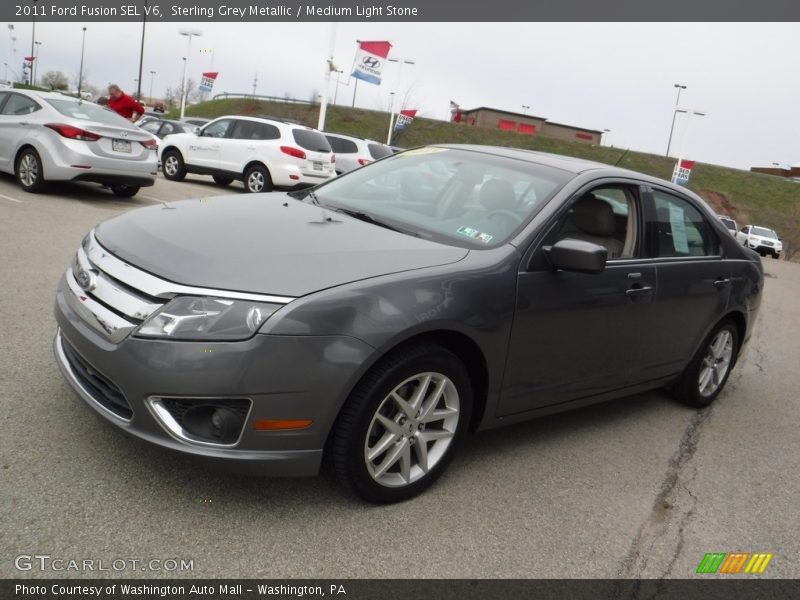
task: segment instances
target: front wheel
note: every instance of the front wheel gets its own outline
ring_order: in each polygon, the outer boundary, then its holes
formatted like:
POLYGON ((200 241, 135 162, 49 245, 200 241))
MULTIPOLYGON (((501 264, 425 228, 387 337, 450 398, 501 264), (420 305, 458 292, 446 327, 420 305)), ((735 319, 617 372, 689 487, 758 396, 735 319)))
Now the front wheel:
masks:
POLYGON ((772 257, 774 259, 779 259, 780 257, 780 255, 778 254, 774 254, 773 252, 772 257))
POLYGON ((111 186, 111 190, 115 196, 123 198, 130 198, 136 195, 140 191, 140 186, 136 186, 123 184, 120 184, 111 186))
POLYGON ((709 406, 719 394, 723 388, 735 363, 739 347, 738 330, 735 324, 729 320, 724 320, 706 338, 698 351, 675 384, 674 392, 678 400, 690 406, 701 408, 709 406))
POLYGON ((251 193, 271 192, 273 188, 271 177, 268 170, 262 165, 257 164, 248 168, 244 174, 244 183, 245 191, 251 193))
POLYGON ((165 152, 162 158, 162 170, 165 178, 171 181, 180 181, 184 179, 187 173, 182 156, 177 150, 170 150, 165 152))
POLYGON ((337 478, 341 483, 369 502, 384 504, 407 500, 423 492, 443 473, 469 423, 472 404, 472 390, 469 376, 462 362, 453 354, 441 346, 426 343, 408 347, 390 354, 371 369, 356 387, 340 415, 335 428, 332 446, 333 462, 337 478))
POLYGON ((24 191, 32 193, 36 193, 41 191, 45 188, 45 183, 41 158, 33 148, 27 148, 19 156, 16 163, 15 173, 17 181, 24 191))

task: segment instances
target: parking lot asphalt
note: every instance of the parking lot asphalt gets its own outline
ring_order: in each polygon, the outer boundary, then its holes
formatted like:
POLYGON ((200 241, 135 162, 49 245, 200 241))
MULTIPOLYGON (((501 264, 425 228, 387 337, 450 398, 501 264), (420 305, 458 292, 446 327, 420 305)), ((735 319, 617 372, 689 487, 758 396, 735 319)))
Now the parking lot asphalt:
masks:
POLYGON ((60 376, 51 351, 55 325, 52 309, 55 286, 84 235, 96 222, 127 210, 156 202, 242 192, 240 184, 223 189, 200 177, 177 183, 161 180, 131 200, 121 200, 95 185, 58 186, 41 195, 24 194, 9 176, 0 176, 0 424, 0 577, 168 576, 177 577, 692 577, 706 552, 767 552, 775 554, 763 577, 800 577, 800 465, 799 388, 800 265, 765 258, 767 277, 764 301, 755 334, 721 397, 711 408, 698 412, 672 402, 665 393, 654 392, 469 437, 444 477, 425 495, 401 505, 375 508, 343 494, 329 476, 307 479, 241 478, 210 472, 184 458, 165 454, 110 427, 77 399, 60 376), (193 571, 19 571, 14 564, 18 555, 46 555, 67 560, 192 560, 193 571))

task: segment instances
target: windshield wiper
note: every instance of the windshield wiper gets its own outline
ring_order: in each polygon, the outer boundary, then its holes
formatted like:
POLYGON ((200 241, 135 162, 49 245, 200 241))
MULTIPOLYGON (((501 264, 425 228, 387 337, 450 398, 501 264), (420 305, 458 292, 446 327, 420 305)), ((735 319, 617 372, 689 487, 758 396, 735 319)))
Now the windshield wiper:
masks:
POLYGON ((381 220, 366 212, 357 210, 340 207, 326 206, 331 210, 343 213, 359 220, 379 226, 387 229, 416 237, 420 237, 417 233, 402 229, 381 220))

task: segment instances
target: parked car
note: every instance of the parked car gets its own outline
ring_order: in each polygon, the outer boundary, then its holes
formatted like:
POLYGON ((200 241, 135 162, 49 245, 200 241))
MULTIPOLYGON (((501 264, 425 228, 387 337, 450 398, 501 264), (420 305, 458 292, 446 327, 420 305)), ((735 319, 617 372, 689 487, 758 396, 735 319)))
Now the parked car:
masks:
POLYGON ((174 120, 160 119, 149 119, 143 124, 136 123, 142 129, 151 133, 161 139, 169 135, 181 133, 190 133, 194 131, 195 126, 184 122, 174 120))
POLYGON ((106 220, 88 234, 59 284, 55 306, 57 363, 72 388, 94 410, 129 435, 234 469, 273 475, 315 475, 326 452, 339 480, 367 500, 382 503, 407 499, 425 490, 444 470, 465 434, 648 390, 669 387, 678 399, 693 407, 706 407, 719 395, 751 331, 759 308, 764 278, 760 256, 736 243, 706 204, 689 190, 639 173, 577 159, 505 148, 441 145, 397 154, 310 189, 283 194, 235 196, 146 207, 106 220), (433 195, 398 183, 427 172, 450 173, 433 195))
POLYGON ((765 227, 749 225, 744 227, 736 234, 736 238, 741 244, 754 250, 763 256, 770 255, 775 259, 779 259, 782 252, 782 241, 774 230, 765 227))
POLYGON ((318 184, 334 176, 334 157, 327 139, 316 129, 257 117, 227 116, 216 119, 195 132, 171 135, 162 146, 161 157, 163 172, 167 179, 177 181, 183 179, 187 173, 210 174, 219 185, 228 185, 234 180, 243 180, 246 192, 267 192, 276 187, 287 188, 306 187, 318 184))
POLYGON ((718 215, 718 217, 722 223, 728 230, 731 235, 735 236, 738 230, 738 226, 735 220, 729 216, 723 215, 718 215))
POLYGON ((328 132, 324 133, 336 157, 336 173, 341 174, 353 170, 379 159, 393 154, 392 148, 377 141, 328 132))
POLYGON ((211 119, 198 117, 187 117, 179 120, 181 121, 197 127, 201 127, 211 122, 211 119))
POLYGON ((15 175, 20 186, 27 192, 41 192, 49 181, 86 181, 108 185, 115 195, 122 197, 133 197, 142 186, 153 186, 157 173, 157 139, 115 113, 96 104, 56 93, 21 90, 0 90, 0 170, 15 175))

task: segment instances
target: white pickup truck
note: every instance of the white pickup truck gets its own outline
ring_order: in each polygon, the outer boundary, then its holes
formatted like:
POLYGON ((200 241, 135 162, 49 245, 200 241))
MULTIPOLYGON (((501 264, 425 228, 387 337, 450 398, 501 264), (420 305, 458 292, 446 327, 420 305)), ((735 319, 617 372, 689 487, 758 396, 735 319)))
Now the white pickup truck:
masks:
POLYGON ((782 250, 782 241, 774 230, 759 226, 749 225, 744 227, 736 233, 736 238, 741 244, 754 250, 763 256, 770 255, 776 259, 780 258, 782 250))

